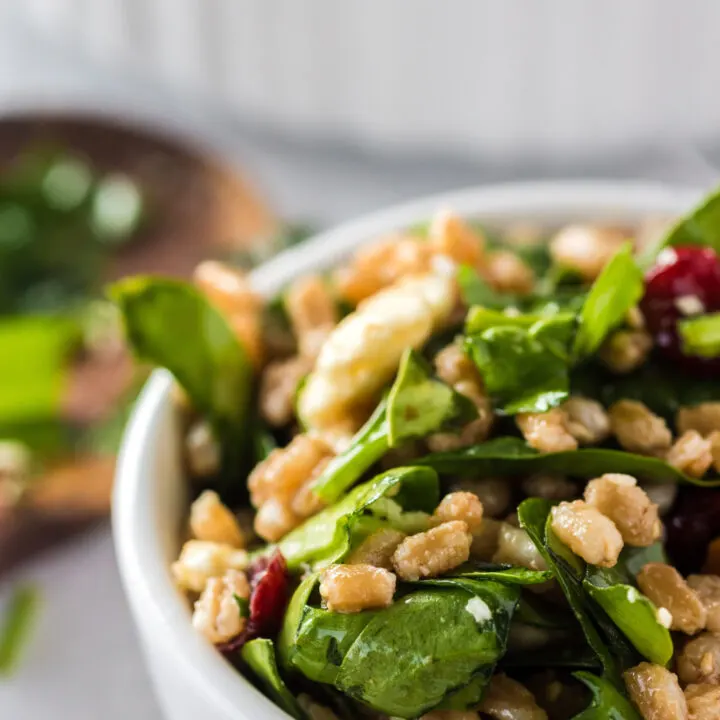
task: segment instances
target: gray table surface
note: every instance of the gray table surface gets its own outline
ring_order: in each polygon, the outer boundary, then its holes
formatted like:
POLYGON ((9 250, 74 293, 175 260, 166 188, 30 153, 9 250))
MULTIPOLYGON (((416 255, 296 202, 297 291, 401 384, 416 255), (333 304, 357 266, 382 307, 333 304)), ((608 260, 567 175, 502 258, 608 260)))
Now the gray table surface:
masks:
MULTIPOLYGON (((704 156, 686 148, 594 160, 528 162, 520 165, 490 166, 463 159, 390 157, 379 159, 348 148, 328 148, 319 143, 298 143, 267 134, 258 126, 225 118, 221 112, 198 109, 162 89, 145 87, 141 78, 128 78, 106 69, 89 67, 71 53, 32 35, 9 11, 10 0, 0 0, 0 113, 36 107, 65 108, 110 108, 111 112, 151 117, 157 122, 165 117, 173 130, 204 143, 248 171, 280 211, 293 218, 311 218, 325 224, 420 194, 490 181, 546 176, 638 177, 699 184, 712 182, 717 175, 704 156)), ((29 579, 39 584, 45 596, 38 630, 18 673, 9 680, 0 680, 0 719, 5 720, 126 720, 153 720, 159 717, 120 586, 108 527, 101 528, 31 563, 0 583, 0 608, 15 581, 29 579)))

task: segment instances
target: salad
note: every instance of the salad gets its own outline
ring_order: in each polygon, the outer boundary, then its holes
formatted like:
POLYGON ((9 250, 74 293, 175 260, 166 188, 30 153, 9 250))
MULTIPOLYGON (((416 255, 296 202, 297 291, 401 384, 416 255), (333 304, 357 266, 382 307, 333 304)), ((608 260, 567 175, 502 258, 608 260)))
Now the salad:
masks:
POLYGON ((719 718, 720 700, 720 191, 658 238, 643 238, 638 229, 575 225, 533 234, 489 229, 444 209, 426 224, 377 239, 329 273, 298 278, 276 298, 259 298, 242 272, 214 261, 199 265, 193 283, 147 276, 124 279, 110 290, 124 317, 129 342, 140 357, 170 370, 175 379, 174 398, 184 425, 184 452, 193 495, 185 540, 171 574, 193 605, 192 624, 244 675, 290 716, 300 720, 368 718, 646 720, 719 718))

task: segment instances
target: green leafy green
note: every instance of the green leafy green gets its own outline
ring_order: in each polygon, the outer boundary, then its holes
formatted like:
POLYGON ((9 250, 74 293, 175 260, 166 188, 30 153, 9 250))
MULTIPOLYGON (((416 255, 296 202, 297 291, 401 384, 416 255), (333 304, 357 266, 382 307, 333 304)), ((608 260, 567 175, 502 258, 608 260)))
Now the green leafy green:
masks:
POLYGON ((118 305, 123 315, 129 342, 138 356, 170 371, 186 391, 194 407, 211 422, 223 449, 223 470, 232 480, 238 477, 243 465, 248 427, 248 408, 251 394, 253 369, 244 350, 222 314, 194 287, 182 281, 148 276, 138 276, 115 283, 109 290, 111 297, 118 305))
POLYGON ((298 631, 311 595, 318 582, 319 574, 315 573, 307 576, 295 590, 286 609, 278 639, 278 653, 281 664, 287 670, 290 666, 292 656, 296 649, 298 631))
POLYGON ((505 642, 498 625, 507 626, 518 595, 507 586, 491 583, 478 583, 473 590, 428 588, 406 596, 372 617, 344 657, 337 680, 338 688, 381 712, 404 718, 414 718, 440 703, 448 693, 468 683, 482 668, 495 663, 504 654, 505 642), (482 619, 473 605, 475 601, 482 610, 482 619), (436 632, 439 621, 444 629, 442 633, 436 632))
POLYGON ((388 401, 382 400, 371 416, 353 438, 349 446, 342 452, 332 459, 315 483, 313 488, 317 495, 327 502, 334 502, 349 488, 357 482, 367 470, 389 450, 389 439, 386 413, 388 401))
POLYGON ((454 451, 431 454, 415 461, 417 465, 430 466, 442 474, 480 477, 487 476, 502 476, 519 477, 538 472, 556 473, 581 478, 592 478, 610 472, 630 474, 645 481, 661 483, 682 483, 708 487, 720 486, 720 478, 697 479, 686 475, 662 460, 612 449, 590 448, 561 452, 540 454, 518 437, 499 437, 484 443, 454 451))
POLYGON ((522 502, 518 508, 520 524, 524 528, 554 574, 566 597, 570 606, 582 629, 588 644, 601 662, 605 675, 611 678, 616 685, 621 686, 620 669, 616 658, 609 648, 595 623, 582 582, 584 571, 584 563, 554 538, 548 528, 551 506, 549 501, 538 498, 531 498, 522 502))
POLYGON ((13 591, 3 615, 2 623, 0 627, 0 675, 8 675, 15 670, 24 649, 29 639, 38 615, 40 600, 40 594, 37 588, 31 585, 19 585, 13 591))
POLYGON ((656 360, 653 359, 634 372, 621 376, 615 375, 599 363, 591 362, 573 370, 571 381, 572 393, 596 399, 607 407, 622 399, 630 399, 642 402, 655 413, 660 415, 672 424, 678 410, 684 406, 690 406, 709 401, 720 401, 720 383, 713 379, 696 377, 692 374, 675 372, 667 366, 656 360))
POLYGON ((684 319, 677 324, 682 341, 683 351, 687 354, 710 358, 720 357, 720 312, 684 319))
POLYGON ((290 664, 309 679, 332 684, 344 693, 378 711, 401 718, 413 718, 445 701, 456 707, 466 707, 477 702, 494 665, 504 652, 510 620, 519 595, 519 588, 494 582, 465 579, 444 579, 412 584, 408 592, 386 609, 350 614, 334 613, 307 605, 294 636, 295 641, 290 653, 290 664), (438 624, 442 625, 443 633, 436 633, 438 624))
POLYGON ((589 688, 593 697, 591 704, 586 710, 574 716, 573 720, 643 720, 631 703, 607 680, 589 673, 580 671, 573 676, 589 688))
MULTIPOLYGON (((532 626, 549 629, 563 629, 573 628, 576 620, 566 608, 545 600, 536 593, 528 592, 522 594, 513 620, 532 626)), ((551 576, 553 572, 547 571, 551 576)))
POLYGON ((80 328, 76 319, 69 316, 36 316, 8 317, 0 321, 0 419, 0 425, 35 423, 58 417, 62 394, 68 376, 70 353, 80 345, 80 328))
POLYGON ((289 655, 291 665, 312 681, 336 685, 342 663, 348 652, 362 631, 376 615, 376 611, 342 614, 307 605, 304 609, 300 625, 297 630, 295 644, 289 655))
POLYGON ((325 502, 333 502, 360 479, 364 473, 392 447, 399 445, 406 439, 423 436, 442 429, 451 429, 464 423, 476 416, 476 410, 470 401, 440 381, 431 377, 429 368, 421 357, 410 349, 404 355, 394 383, 387 397, 381 401, 371 416, 353 438, 348 448, 331 460, 314 485, 314 490, 325 502))
POLYGON ((464 303, 469 306, 482 306, 486 308, 492 308, 501 309, 516 303, 517 299, 514 295, 497 292, 485 282, 474 268, 468 265, 460 265, 457 270, 456 277, 464 303))
POLYGON ((621 323, 627 313, 642 297, 644 290, 643 275, 632 255, 632 246, 628 243, 610 260, 592 286, 580 314, 580 324, 574 343, 574 354, 579 358, 590 356, 597 350, 609 332, 621 323))
POLYGON ((588 594, 607 614, 634 646, 641 655, 649 661, 661 665, 666 665, 672 657, 673 645, 669 630, 658 622, 656 606, 632 584, 627 584, 619 571, 615 569, 600 568, 587 565, 583 586, 588 594))
POLYGON ((572 326, 575 319, 575 313, 566 311, 555 304, 544 303, 532 312, 523 313, 506 311, 480 306, 474 306, 469 309, 465 323, 465 331, 467 335, 478 334, 495 327, 504 326, 514 327, 528 330, 538 323, 546 322, 552 318, 559 322, 572 326))
POLYGON ((621 568, 625 575, 625 582, 632 583, 642 568, 647 564, 652 562, 665 563, 669 562, 662 543, 658 541, 647 547, 639 547, 625 546, 619 558, 618 567, 621 568))
POLYGON ((470 562, 455 569, 452 573, 453 578, 479 580, 489 580, 514 585, 532 585, 541 584, 553 578, 552 572, 548 570, 534 570, 518 566, 477 562, 470 562))
POLYGON ((431 468, 407 467, 393 469, 353 489, 342 499, 309 519, 282 539, 278 546, 290 568, 295 569, 303 563, 309 563, 319 567, 342 559, 355 543, 365 535, 381 527, 394 527, 401 530, 418 532, 428 527, 429 515, 439 502, 439 485, 437 475, 431 468))
POLYGON ((660 242, 648 248, 642 255, 641 259, 643 267, 647 267, 653 263, 659 251, 665 247, 691 245, 710 247, 720 254, 720 187, 705 197, 700 204, 684 217, 662 238, 660 242))
POLYGON ((483 378, 486 388, 499 410, 510 415, 522 412, 544 412, 558 405, 568 396, 569 384, 569 370, 567 362, 557 355, 555 350, 542 341, 547 330, 546 321, 539 321, 528 329, 506 325, 492 327, 480 333, 467 336, 466 341, 468 349, 483 378))
POLYGON ((470 400, 455 391, 445 383, 432 377, 430 369, 424 359, 412 349, 408 349, 401 360, 396 379, 388 396, 386 413, 387 421, 389 447, 396 447, 407 439, 424 436, 440 428, 446 429, 454 425, 461 427, 477 416, 475 407, 470 400))
POLYGON ((305 720, 305 716, 296 699, 288 689, 280 674, 277 665, 274 644, 270 639, 258 638, 245 643, 241 650, 241 658, 248 666, 260 683, 265 693, 283 710, 297 720, 305 720))

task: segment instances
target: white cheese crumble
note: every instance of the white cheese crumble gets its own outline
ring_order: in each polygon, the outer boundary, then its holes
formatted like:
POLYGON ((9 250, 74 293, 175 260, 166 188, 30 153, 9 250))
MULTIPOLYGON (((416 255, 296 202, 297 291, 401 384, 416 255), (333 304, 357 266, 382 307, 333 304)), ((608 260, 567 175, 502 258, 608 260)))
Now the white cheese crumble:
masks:
POLYGON ((673 620, 672 615, 667 609, 663 607, 659 607, 656 611, 656 618, 659 624, 668 629, 670 628, 673 620))
POLYGON ((466 604, 465 608, 474 618, 477 623, 480 624, 488 622, 492 619, 492 612, 486 603, 481 599, 477 597, 473 597, 466 604))
POLYGON ((640 596, 638 592, 635 588, 630 587, 627 591, 627 601, 632 604, 638 600, 640 596))
POLYGON ((675 304, 680 313, 686 316, 690 316, 699 315, 705 313, 705 307, 701 299, 695 295, 686 295, 675 298, 675 304))

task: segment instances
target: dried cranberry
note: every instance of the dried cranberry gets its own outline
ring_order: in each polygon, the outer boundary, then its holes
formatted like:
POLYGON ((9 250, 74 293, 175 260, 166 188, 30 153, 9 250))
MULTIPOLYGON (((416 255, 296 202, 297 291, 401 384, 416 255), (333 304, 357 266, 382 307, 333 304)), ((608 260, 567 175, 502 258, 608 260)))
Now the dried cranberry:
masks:
POLYGON ((720 489, 684 487, 681 491, 666 525, 667 535, 667 550, 674 564, 685 574, 699 571, 705 560, 708 546, 713 539, 720 536, 720 489))
POLYGON ((264 571, 251 575, 252 589, 250 600, 250 624, 258 636, 268 637, 274 634, 280 629, 288 599, 289 589, 289 578, 286 563, 282 554, 277 550, 271 558, 264 571))
POLYGON ((708 313, 720 310, 720 258, 712 248, 686 246, 666 249, 661 252, 657 263, 646 276, 646 290, 641 306, 649 331, 653 334, 657 347, 666 355, 691 370, 710 374, 720 372, 720 360, 685 355, 682 351, 681 342, 678 332, 678 322, 690 312, 708 313))
POLYGON ((260 557, 252 564, 248 571, 251 588, 249 604, 249 618, 245 629, 235 638, 218 646, 224 654, 231 654, 250 640, 259 637, 272 637, 280 630, 289 596, 289 576, 285 559, 279 550, 270 557, 260 557))

